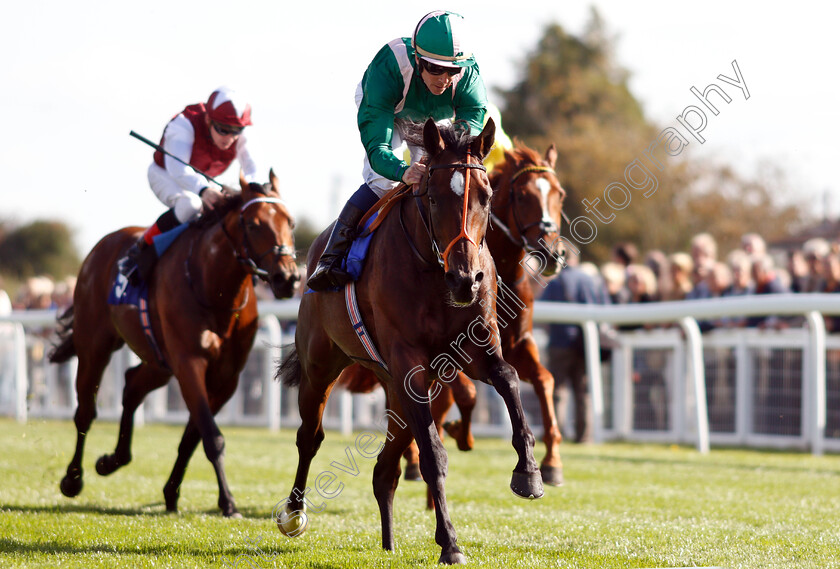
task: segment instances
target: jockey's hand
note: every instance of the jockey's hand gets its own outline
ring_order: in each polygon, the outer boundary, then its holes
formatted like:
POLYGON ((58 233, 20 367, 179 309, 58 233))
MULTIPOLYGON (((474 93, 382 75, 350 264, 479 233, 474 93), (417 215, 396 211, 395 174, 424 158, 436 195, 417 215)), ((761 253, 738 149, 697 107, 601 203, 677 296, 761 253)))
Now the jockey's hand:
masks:
POLYGON ((201 198, 205 209, 209 211, 213 210, 214 206, 223 200, 223 193, 216 189, 211 187, 207 187, 201 194, 201 198))
POLYGON ((420 182, 425 174, 428 167, 424 164, 418 162, 413 164, 407 169, 403 175, 402 180, 405 184, 410 185, 416 184, 420 182))
POLYGON ((221 193, 224 195, 235 195, 239 193, 240 191, 239 189, 231 186, 226 185, 222 185, 221 189, 221 193))

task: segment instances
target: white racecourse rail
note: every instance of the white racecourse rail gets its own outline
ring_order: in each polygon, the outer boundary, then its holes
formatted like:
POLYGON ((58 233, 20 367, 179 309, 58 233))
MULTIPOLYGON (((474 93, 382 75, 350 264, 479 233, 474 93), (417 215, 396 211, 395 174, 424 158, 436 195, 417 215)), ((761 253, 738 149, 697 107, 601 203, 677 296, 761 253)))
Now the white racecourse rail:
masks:
MULTIPOLYGON (((840 403, 840 337, 827 337, 822 315, 840 315, 840 294, 785 294, 612 306, 536 302, 533 321, 540 324, 564 322, 582 324, 593 409, 593 436, 596 442, 611 438, 695 443, 700 452, 708 452, 710 443, 809 448, 817 455, 827 450, 840 451, 840 403), (802 316, 807 326, 783 331, 744 329, 716 330, 701 336, 697 320, 770 315, 802 316), (609 367, 599 361, 598 322, 617 324, 678 324, 682 334, 674 328, 621 333, 609 367), (774 380, 778 358, 794 363, 792 377, 774 380), (659 374, 660 385, 646 389, 640 365, 659 374), (827 395, 827 350, 831 356, 832 388, 827 395), (655 419, 644 419, 644 406, 651 407, 655 419), (827 413, 831 413, 831 433, 826 433, 827 413), (710 434, 709 414, 716 419, 710 434), (717 369, 724 375, 706 378, 717 369), (781 430, 776 415, 788 426, 781 430), (609 370, 608 381, 603 380, 603 370, 609 370), (642 401, 645 392, 650 400, 642 401)), ((29 417, 70 418, 75 408, 74 366, 56 366, 46 363, 47 335, 55 323, 55 311, 17 311, 0 318, 0 415, 13 415, 23 422, 29 417)), ((274 429, 299 424, 295 403, 272 377, 283 343, 293 342, 293 335, 283 334, 279 321, 292 328, 297 316, 299 300, 260 301, 261 325, 252 354, 234 397, 219 414, 219 423, 264 426, 274 429)), ((346 431, 371 425, 385 412, 382 393, 354 397, 342 390, 325 412, 325 426, 346 431)), ((102 419, 118 419, 124 370, 137 359, 126 349, 118 352, 104 378, 98 402, 102 419)), ((150 395, 136 419, 185 423, 188 417, 174 381, 164 389, 150 395)), ((505 435, 510 427, 493 393, 480 384, 475 428, 478 434, 505 435)), ((539 412, 532 413, 531 424, 539 432, 539 412)))

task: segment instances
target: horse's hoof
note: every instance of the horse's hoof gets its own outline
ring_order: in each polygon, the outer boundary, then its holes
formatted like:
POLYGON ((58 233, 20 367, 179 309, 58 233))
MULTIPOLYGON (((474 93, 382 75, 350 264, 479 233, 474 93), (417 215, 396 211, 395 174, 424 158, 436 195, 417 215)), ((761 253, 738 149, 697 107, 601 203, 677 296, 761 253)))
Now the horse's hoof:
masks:
POLYGON ((60 489, 63 495, 70 498, 76 497, 81 491, 83 487, 82 473, 78 471, 78 474, 68 474, 63 477, 60 483, 60 489))
POLYGON ((237 510, 235 509, 231 512, 224 512, 223 514, 225 518, 232 519, 243 519, 243 518, 242 514, 237 510))
POLYGON ((308 527, 308 517, 305 511, 305 505, 302 505, 302 510, 291 510, 288 504, 282 510, 275 518, 279 531, 285 535, 292 538, 302 535, 308 527))
POLYGON ((406 465, 406 469, 404 475, 404 479, 408 481, 423 481, 422 477, 418 463, 410 463, 406 465))
POLYGON ((459 551, 452 552, 448 552, 442 553, 437 563, 450 565, 461 564, 466 564, 467 560, 465 556, 459 551))
POLYGON ((558 467, 546 465, 542 465, 540 468, 541 477, 544 484, 552 486, 562 486, 564 483, 563 471, 562 466, 558 467))
POLYGON ((116 455, 110 454, 112 455, 102 455, 97 461, 95 467, 98 474, 102 476, 106 476, 111 474, 128 463, 130 459, 126 461, 121 461, 116 458, 116 455))
POLYGON ((163 491, 166 507, 167 512, 177 512, 177 504, 179 497, 179 489, 171 490, 169 486, 166 486, 163 491))
POLYGON ((520 497, 528 499, 534 499, 541 498, 544 494, 542 479, 540 472, 538 471, 533 473, 527 473, 513 472, 512 478, 510 486, 514 494, 520 497))

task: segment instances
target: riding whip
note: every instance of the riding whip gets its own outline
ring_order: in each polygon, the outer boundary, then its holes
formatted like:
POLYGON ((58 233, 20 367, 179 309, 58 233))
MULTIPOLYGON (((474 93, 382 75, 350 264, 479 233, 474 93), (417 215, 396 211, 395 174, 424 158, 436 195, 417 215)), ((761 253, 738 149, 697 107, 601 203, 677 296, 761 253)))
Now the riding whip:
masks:
POLYGON ((153 142, 132 130, 130 131, 130 135, 138 139, 159 151, 191 169, 202 176, 209 181, 221 187, 224 185, 207 174, 167 151, 159 145, 153 142))

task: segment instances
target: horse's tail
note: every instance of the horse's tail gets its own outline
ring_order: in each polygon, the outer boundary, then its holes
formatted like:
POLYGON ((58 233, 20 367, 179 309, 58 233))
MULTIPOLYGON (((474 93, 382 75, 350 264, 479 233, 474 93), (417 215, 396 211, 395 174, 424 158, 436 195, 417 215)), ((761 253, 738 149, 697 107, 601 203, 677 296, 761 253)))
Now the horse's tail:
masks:
POLYGON ((49 361, 53 363, 63 363, 67 361, 72 357, 76 355, 76 348, 73 339, 74 307, 71 305, 57 320, 57 334, 59 343, 54 344, 48 355, 49 361))
POLYGON ((302 372, 301 365, 296 348, 294 344, 288 344, 282 348, 291 348, 280 364, 275 375, 275 379, 282 381, 283 385, 290 387, 300 386, 302 376, 302 372))

